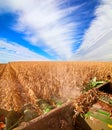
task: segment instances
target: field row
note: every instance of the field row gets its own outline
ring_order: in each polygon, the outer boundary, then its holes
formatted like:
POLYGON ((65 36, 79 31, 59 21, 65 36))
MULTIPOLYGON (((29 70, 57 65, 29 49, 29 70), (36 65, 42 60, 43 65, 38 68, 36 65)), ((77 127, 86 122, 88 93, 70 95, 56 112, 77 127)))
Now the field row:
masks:
POLYGON ((0 108, 7 109, 13 109, 17 110, 21 108, 24 105, 30 103, 36 106, 36 103, 38 99, 44 99, 49 101, 53 98, 58 98, 65 99, 74 98, 80 95, 81 94, 81 90, 86 86, 89 81, 95 77, 96 77, 97 80, 105 80, 112 81, 112 63, 110 62, 99 62, 101 63, 93 62, 13 62, 7 64, 3 73, 1 76, 0 81, 0 108))

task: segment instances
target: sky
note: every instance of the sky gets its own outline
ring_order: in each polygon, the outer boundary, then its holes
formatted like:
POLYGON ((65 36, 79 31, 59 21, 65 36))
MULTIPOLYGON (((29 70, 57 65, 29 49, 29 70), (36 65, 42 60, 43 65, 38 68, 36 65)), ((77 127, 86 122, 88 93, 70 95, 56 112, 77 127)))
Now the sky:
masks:
POLYGON ((0 0, 0 63, 5 63, 15 61, 112 61, 112 0, 0 0))

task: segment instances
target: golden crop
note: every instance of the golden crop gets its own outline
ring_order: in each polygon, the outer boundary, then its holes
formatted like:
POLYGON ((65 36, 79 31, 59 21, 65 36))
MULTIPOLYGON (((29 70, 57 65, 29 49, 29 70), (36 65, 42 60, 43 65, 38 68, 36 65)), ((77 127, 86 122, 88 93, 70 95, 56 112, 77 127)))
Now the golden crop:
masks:
POLYGON ((11 62, 4 66, 0 64, 0 108, 10 110, 10 109, 19 110, 23 106, 26 104, 30 103, 34 105, 36 108, 36 103, 39 98, 50 100, 55 97, 64 98, 74 98, 79 95, 80 95, 81 90, 89 81, 91 79, 95 77, 99 80, 107 80, 112 81, 112 62, 11 62))

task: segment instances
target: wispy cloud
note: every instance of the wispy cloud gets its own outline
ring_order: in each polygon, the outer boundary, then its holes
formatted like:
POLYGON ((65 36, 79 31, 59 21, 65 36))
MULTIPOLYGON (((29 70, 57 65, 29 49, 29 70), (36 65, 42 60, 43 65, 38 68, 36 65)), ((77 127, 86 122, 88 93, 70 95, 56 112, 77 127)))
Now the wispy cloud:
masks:
POLYGON ((0 39, 0 61, 4 62, 17 61, 32 61, 41 60, 39 61, 44 60, 48 60, 46 57, 39 55, 29 50, 29 49, 22 46, 17 43, 11 42, 8 41, 4 39, 0 39))
POLYGON ((26 39, 31 42, 31 44, 38 46, 43 46, 47 48, 45 50, 49 52, 47 53, 56 53, 58 59, 66 60, 70 58, 73 55, 72 46, 74 42, 74 37, 76 29, 77 22, 72 21, 71 17, 69 15, 77 10, 81 6, 73 6, 66 8, 63 7, 63 5, 67 4, 67 0, 44 0, 46 1, 38 0, 32 0, 26 1, 28 0, 22 0, 22 2, 19 0, 13 1, 15 0, 4 0, 2 4, 2 2, 0 2, 3 10, 3 6, 11 11, 16 12, 18 15, 17 23, 12 28, 18 31, 24 32, 26 35, 25 39, 26 39))
MULTIPOLYGON (((94 4, 94 9, 92 8, 90 12, 90 7, 92 7, 92 6, 91 2, 85 1, 83 2, 79 1, 81 0, 73 2, 76 3, 72 5, 69 0, 44 0, 46 1, 38 0, 22 0, 22 2, 19 0, 13 1, 15 0, 1 0, 0 3, 0 13, 9 12, 16 14, 17 18, 14 22, 16 23, 10 28, 12 29, 23 34, 24 34, 24 39, 28 41, 34 46, 38 46, 45 52, 52 56, 57 60, 71 60, 69 59, 76 60, 112 60, 111 58, 112 42, 111 34, 112 30, 112 1, 110 0, 98 0, 100 1, 100 5, 95 4, 95 0, 92 0, 93 6, 94 4), (95 14, 96 18, 94 16, 95 14), (89 13, 92 12, 91 14, 89 13)), ((41 56, 39 55, 35 53, 36 55, 41 56)))
POLYGON ((96 18, 91 24, 90 28, 86 31, 83 41, 83 42, 80 48, 79 48, 74 56, 74 59, 79 60, 105 60, 109 61, 108 60, 112 61, 112 29, 112 1, 110 0, 101 0, 101 5, 97 8, 95 12, 96 18))

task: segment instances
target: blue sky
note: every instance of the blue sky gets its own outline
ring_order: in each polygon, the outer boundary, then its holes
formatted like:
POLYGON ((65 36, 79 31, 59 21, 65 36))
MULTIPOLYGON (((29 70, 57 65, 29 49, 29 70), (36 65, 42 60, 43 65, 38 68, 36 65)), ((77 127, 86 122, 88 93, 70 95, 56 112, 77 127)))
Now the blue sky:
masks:
POLYGON ((50 61, 54 60, 59 61, 82 61, 86 60, 87 61, 112 61, 112 0, 44 0, 46 1, 38 0, 0 0, 0 63, 6 63, 12 61, 44 61, 48 60, 50 61))

